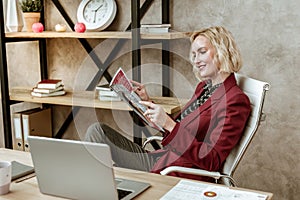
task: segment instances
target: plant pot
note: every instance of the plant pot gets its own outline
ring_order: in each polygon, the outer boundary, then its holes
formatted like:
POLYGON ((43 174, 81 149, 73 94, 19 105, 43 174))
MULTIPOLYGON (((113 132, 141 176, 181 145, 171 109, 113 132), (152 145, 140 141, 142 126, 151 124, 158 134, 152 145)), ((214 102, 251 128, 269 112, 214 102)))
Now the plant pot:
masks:
POLYGON ((28 32, 32 32, 32 26, 35 22, 36 23, 40 21, 40 13, 38 12, 24 12, 23 14, 26 27, 26 28, 28 32))

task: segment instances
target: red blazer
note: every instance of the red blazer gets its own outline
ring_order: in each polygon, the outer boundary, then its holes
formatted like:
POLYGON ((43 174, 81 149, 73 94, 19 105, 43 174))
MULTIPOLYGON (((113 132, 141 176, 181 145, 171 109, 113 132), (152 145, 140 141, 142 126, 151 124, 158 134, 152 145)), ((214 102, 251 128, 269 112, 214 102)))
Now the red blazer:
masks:
MULTIPOLYGON (((176 125, 172 131, 165 134, 162 143, 163 149, 157 150, 150 153, 156 154, 160 157, 153 167, 151 171, 157 173, 169 166, 182 166, 192 168, 198 168, 213 171, 219 171, 230 152, 240 139, 251 110, 249 99, 241 90, 237 85, 234 74, 231 74, 217 90, 212 95, 206 102, 176 125)), ((197 87, 193 96, 183 109, 184 110, 200 95, 203 90, 204 82, 200 82, 197 87)), ((202 177, 179 173, 171 173, 170 175, 207 181, 212 180, 202 177)))

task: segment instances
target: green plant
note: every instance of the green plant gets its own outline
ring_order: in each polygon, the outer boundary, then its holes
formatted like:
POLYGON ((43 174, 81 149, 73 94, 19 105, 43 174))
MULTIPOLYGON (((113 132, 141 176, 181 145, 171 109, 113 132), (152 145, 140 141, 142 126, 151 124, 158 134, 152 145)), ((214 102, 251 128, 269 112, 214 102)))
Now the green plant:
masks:
POLYGON ((43 6, 42 7, 42 3, 41 0, 23 0, 19 3, 21 3, 21 8, 23 12, 39 12, 41 11, 43 6))

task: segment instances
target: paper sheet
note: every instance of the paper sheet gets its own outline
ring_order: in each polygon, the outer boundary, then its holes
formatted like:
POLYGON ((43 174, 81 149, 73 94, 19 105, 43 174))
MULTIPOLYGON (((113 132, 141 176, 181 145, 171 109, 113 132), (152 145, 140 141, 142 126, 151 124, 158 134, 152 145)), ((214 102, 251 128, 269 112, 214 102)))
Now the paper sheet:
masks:
POLYGON ((185 180, 181 180, 181 181, 162 197, 161 200, 181 200, 185 199, 192 200, 267 200, 267 195, 262 194, 253 192, 237 190, 222 186, 218 186, 202 183, 185 180))

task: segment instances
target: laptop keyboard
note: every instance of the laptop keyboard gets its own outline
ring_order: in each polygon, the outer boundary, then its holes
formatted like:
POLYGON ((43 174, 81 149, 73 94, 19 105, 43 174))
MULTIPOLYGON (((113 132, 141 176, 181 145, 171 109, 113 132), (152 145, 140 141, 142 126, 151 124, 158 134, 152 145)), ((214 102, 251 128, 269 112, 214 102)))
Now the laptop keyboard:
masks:
POLYGON ((132 191, 124 190, 118 188, 117 190, 118 194, 118 198, 119 200, 123 198, 131 193, 132 193, 132 191))

